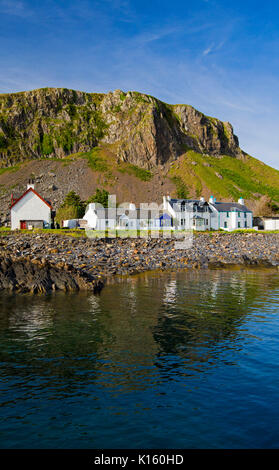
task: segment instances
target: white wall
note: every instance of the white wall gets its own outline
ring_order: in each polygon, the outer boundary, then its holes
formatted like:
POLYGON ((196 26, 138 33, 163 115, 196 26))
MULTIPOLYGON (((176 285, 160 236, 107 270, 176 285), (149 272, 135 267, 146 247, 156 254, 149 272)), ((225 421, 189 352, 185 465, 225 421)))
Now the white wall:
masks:
POLYGON ((29 191, 16 205, 11 208, 11 230, 20 229, 20 221, 37 220, 42 220, 46 223, 51 224, 51 210, 36 194, 31 191, 29 191))
POLYGON ((279 230, 279 219, 268 219, 264 220, 264 229, 267 230, 279 230))
POLYGON ((227 216, 227 212, 217 212, 214 208, 211 217, 211 229, 218 230, 219 228, 224 229, 229 231, 234 230, 248 228, 246 229, 252 228, 253 220, 252 213, 246 211, 246 218, 244 213, 240 211, 240 215, 238 215, 238 211, 229 211, 227 216), (225 222, 227 223, 227 227, 225 227, 225 222), (247 223, 247 227, 245 227, 245 222, 247 223), (238 223, 241 223, 239 228, 238 223))
POLYGON ((229 224, 230 230, 244 229, 248 228, 246 229, 252 228, 253 224, 253 220, 252 213, 248 212, 246 212, 246 216, 245 218, 245 213, 240 211, 240 214, 237 210, 236 212, 230 212, 229 215, 229 224), (246 223, 246 228, 245 225, 245 221, 246 223))
POLYGON ((177 223, 177 228, 180 230, 190 230, 194 229, 201 230, 209 230, 211 225, 210 221, 211 217, 209 212, 201 212, 203 213, 197 212, 187 211, 175 212, 169 205, 168 211, 172 214, 174 218, 177 223), (207 224, 205 223, 201 226, 196 227, 193 223, 193 219, 194 215, 199 216, 206 221, 207 219, 207 224), (182 223, 180 222, 183 221, 182 223))
POLYGON ((164 197, 163 200, 163 210, 165 210, 174 218, 176 218, 177 215, 175 211, 167 198, 164 197))
POLYGON ((78 220, 80 219, 70 219, 66 220, 63 220, 63 228, 69 228, 69 229, 78 227, 78 220))
POLYGON ((95 229, 96 229, 97 221, 97 216, 95 212, 95 203, 90 203, 87 208, 87 210, 84 216, 83 215, 83 220, 86 220, 88 228, 95 229))
POLYGON ((111 219, 97 218, 96 225, 96 230, 103 231, 104 231, 107 229, 115 229, 116 225, 116 221, 115 219, 111 219))
POLYGON ((214 230, 218 230, 219 228, 219 215, 217 211, 216 213, 212 213, 211 216, 211 229, 214 230))

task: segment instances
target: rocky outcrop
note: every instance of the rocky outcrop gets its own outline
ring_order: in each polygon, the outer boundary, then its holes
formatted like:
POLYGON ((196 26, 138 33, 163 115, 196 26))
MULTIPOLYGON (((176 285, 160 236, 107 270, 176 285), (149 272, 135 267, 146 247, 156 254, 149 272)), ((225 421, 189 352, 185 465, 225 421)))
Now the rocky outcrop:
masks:
POLYGON ((37 235, 31 234, 11 233, 0 238, 0 289, 37 293, 58 290, 68 291, 81 289, 96 292, 100 291, 107 281, 118 275, 133 274, 149 270, 155 270, 200 269, 239 266, 270 267, 279 268, 279 234, 242 233, 238 234, 212 234, 201 233, 194 236, 192 246, 188 249, 177 249, 173 239, 90 239, 83 237, 79 239, 69 236, 47 234, 37 235))
POLYGON ((41 89, 28 92, 0 95, 0 158, 2 166, 14 164, 18 161, 52 156, 60 158, 71 153, 86 151, 96 146, 98 141, 103 135, 105 124, 97 108, 103 96, 98 94, 91 94, 65 89, 41 89))
MULTIPOLYGON (((88 290, 95 292, 100 291, 103 286, 103 281, 85 270, 77 269, 71 264, 62 259, 48 260, 43 256, 38 257, 27 255, 16 248, 0 252, 0 290, 4 290, 37 293, 46 293, 52 291, 61 290, 65 291, 88 290)), ((16 238, 14 246, 18 246, 16 238)))
POLYGON ((14 259, 12 256, 5 258, 0 258, 0 290, 5 290, 21 292, 42 293, 46 293, 51 291, 62 290, 66 292, 70 291, 85 290, 89 290, 95 293, 101 290, 103 286, 103 281, 91 278, 90 276, 83 273, 82 274, 72 269, 68 265, 63 263, 58 266, 40 260, 35 262, 27 258, 14 259))
POLYGON ((238 156, 242 154, 231 125, 206 116, 188 105, 169 105, 150 96, 135 92, 125 93, 119 90, 105 94, 96 94, 58 88, 46 88, 27 92, 0 95, 0 166, 11 166, 19 161, 49 157, 61 158, 70 154, 88 151, 102 143, 112 144, 116 158, 149 169, 161 165, 180 156, 188 149, 217 156, 223 154, 238 156))
POLYGON ((201 113, 191 106, 183 105, 177 105, 173 107, 179 117, 180 127, 184 134, 190 134, 193 139, 189 146, 199 151, 215 155, 223 155, 240 156, 242 153, 239 147, 239 142, 237 136, 234 135, 232 125, 228 122, 223 122, 215 118, 208 117, 201 113))

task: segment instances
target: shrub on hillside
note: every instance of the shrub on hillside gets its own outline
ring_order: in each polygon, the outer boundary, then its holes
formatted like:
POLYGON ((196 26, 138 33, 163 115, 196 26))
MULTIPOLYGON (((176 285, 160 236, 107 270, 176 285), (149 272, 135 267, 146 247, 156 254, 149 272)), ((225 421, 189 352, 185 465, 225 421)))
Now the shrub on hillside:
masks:
POLYGON ((97 203, 102 204, 103 207, 108 207, 108 199, 109 193, 105 189, 101 189, 97 188, 95 194, 92 196, 87 200, 87 204, 92 203, 97 203))
POLYGON ((63 220, 82 218, 85 212, 85 204, 81 200, 80 196, 73 191, 70 191, 66 196, 62 204, 58 210, 56 214, 56 220, 60 225, 63 220))

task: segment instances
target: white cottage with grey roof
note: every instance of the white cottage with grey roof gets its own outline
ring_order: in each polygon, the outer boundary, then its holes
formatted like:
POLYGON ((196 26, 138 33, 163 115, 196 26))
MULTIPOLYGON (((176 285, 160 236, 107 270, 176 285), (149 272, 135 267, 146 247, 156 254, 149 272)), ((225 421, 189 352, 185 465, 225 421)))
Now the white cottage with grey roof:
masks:
POLYGON ((197 230, 202 231, 210 229, 211 211, 209 204, 202 197, 200 200, 184 199, 178 199, 170 198, 170 196, 163 196, 163 208, 167 211, 173 216, 174 222, 175 227, 180 230, 197 230))
POLYGON ((170 212, 174 219, 174 224, 177 229, 206 231, 204 230, 216 230, 223 229, 229 231, 239 229, 248 229, 253 227, 253 213, 245 206, 243 198, 241 198, 236 202, 217 202, 213 196, 210 197, 209 202, 206 202, 204 198, 200 198, 200 200, 182 199, 175 199, 168 196, 163 196, 163 207, 170 212))
POLYGON ((127 230, 159 230, 163 229, 180 230, 196 230, 200 231, 225 229, 224 230, 248 229, 253 227, 253 214, 245 205, 242 197, 237 202, 218 202, 211 196, 208 203, 203 197, 198 200, 190 199, 175 199, 168 196, 163 196, 163 206, 155 208, 142 204, 140 209, 136 208, 134 204, 127 204, 123 207, 105 208, 98 204, 94 203, 89 204, 83 218, 88 228, 99 231, 120 229, 127 230))
POLYGON ((209 204, 211 211, 211 228, 216 230, 221 229, 230 231, 240 229, 248 229, 253 228, 253 213, 245 206, 244 199, 240 198, 237 203, 235 202, 218 202, 211 196, 209 200, 209 204))

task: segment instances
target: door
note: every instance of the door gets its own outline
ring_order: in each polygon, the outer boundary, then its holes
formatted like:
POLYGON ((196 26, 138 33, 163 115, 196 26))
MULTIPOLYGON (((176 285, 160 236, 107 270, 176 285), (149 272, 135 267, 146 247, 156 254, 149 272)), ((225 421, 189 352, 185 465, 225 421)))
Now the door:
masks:
POLYGON ((20 221, 20 229, 26 229, 26 221, 20 221))

